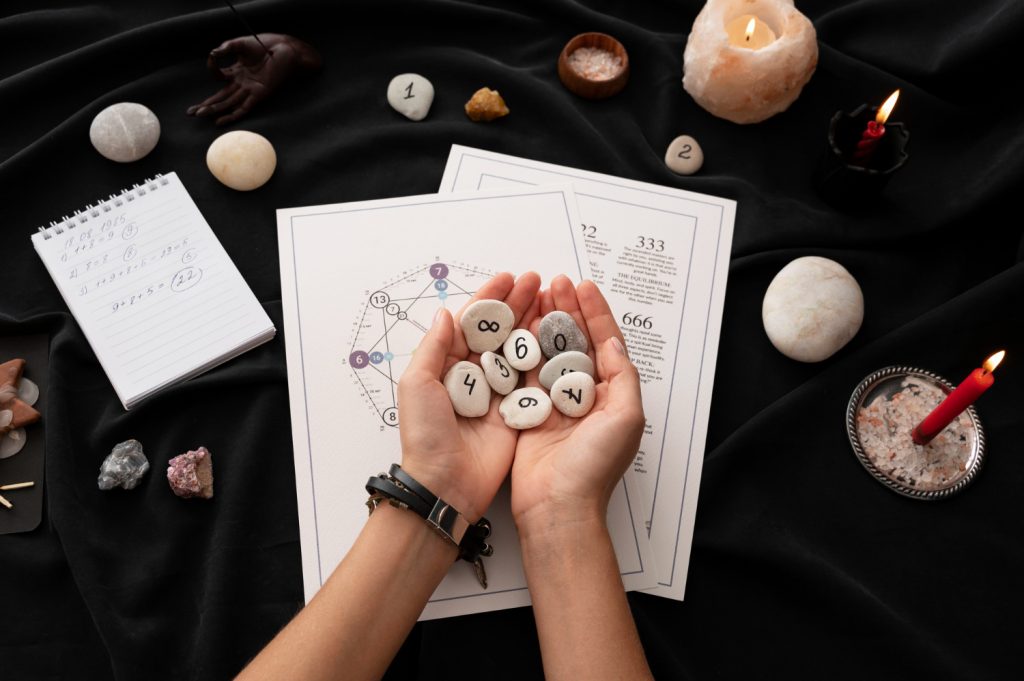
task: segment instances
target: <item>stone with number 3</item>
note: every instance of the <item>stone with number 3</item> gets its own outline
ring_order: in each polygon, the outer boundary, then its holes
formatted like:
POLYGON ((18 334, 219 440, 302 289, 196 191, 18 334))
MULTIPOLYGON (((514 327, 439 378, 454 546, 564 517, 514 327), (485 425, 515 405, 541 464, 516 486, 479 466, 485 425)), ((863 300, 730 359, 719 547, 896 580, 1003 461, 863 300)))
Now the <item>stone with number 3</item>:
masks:
POLYGON ((701 147, 693 137, 686 135, 681 135, 673 140, 666 151, 665 162, 669 169, 680 175, 691 175, 697 172, 703 164, 704 156, 701 147))
POLYGON ((405 73, 394 77, 390 82, 387 91, 387 101, 395 110, 413 121, 423 120, 428 114, 434 98, 434 88, 430 81, 417 73, 405 73))
POLYGON ((587 354, 577 351, 568 351, 555 356, 544 364, 539 373, 539 381, 543 387, 550 390, 555 382, 562 376, 572 372, 582 372, 594 377, 594 362, 587 354))
POLYGON ((517 389, 511 393, 502 400, 499 406, 499 413, 508 427, 518 430, 530 429, 541 425, 549 418, 552 408, 552 401, 548 394, 540 388, 532 387, 517 389))
POLYGON ((465 417, 479 417, 487 414, 490 404, 491 391, 481 367, 469 361, 459 361, 445 375, 443 383, 448 393, 456 413, 465 417))
POLYGON ((495 351, 502 345, 509 335, 515 323, 514 313, 508 305, 500 300, 478 300, 470 305, 463 311, 460 321, 460 325, 469 348, 472 352, 482 353, 488 351, 495 351))
POLYGON ((552 386, 550 395, 554 407, 561 413, 573 418, 579 418, 587 414, 592 408, 596 399, 596 385, 594 380, 590 375, 583 372, 570 372, 557 379, 552 386))
POLYGON ((521 371, 529 371, 538 365, 542 357, 540 346, 535 336, 529 331, 525 329, 514 329, 504 343, 502 349, 507 362, 514 368, 521 371))
POLYGON ((483 352, 480 359, 485 378, 492 389, 499 394, 506 395, 516 388, 519 377, 519 372, 511 366, 505 358, 493 352, 483 352))

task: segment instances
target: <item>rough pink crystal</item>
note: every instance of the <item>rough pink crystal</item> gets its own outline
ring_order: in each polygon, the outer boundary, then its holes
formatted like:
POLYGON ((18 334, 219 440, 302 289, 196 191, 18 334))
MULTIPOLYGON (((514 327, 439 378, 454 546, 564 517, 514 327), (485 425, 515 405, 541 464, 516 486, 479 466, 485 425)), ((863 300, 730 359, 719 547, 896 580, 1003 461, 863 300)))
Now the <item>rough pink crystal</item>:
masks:
POLYGON ((177 496, 185 498, 198 497, 208 499, 213 497, 212 458, 210 452, 204 447, 200 447, 196 450, 191 450, 173 458, 169 462, 167 472, 167 479, 172 490, 177 496))

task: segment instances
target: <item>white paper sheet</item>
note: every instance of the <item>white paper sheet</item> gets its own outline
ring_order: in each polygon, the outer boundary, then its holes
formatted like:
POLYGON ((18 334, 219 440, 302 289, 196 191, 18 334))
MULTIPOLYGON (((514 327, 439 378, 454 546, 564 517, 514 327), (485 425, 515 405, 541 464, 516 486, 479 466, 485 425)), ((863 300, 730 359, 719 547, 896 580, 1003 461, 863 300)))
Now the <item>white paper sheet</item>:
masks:
MULTIPOLYGON (((400 459, 399 412, 393 387, 440 304, 457 310, 494 271, 537 271, 547 279, 564 272, 578 282, 583 268, 574 245, 578 220, 574 196, 569 186, 502 190, 465 195, 436 195, 278 210, 278 222, 285 331, 305 593, 308 603, 356 539, 365 522, 365 481, 400 459)), ((494 556, 485 560, 490 588, 482 590, 469 563, 457 562, 432 597, 421 619, 431 619, 530 604, 506 486, 486 513, 493 526, 494 556)), ((618 486, 609 508, 609 524, 624 583, 630 589, 648 588, 658 581, 644 527, 641 496, 631 474, 618 486)))
POLYGON ((735 201, 461 146, 453 145, 441 184, 440 192, 480 190, 571 182, 576 191, 581 219, 577 226, 577 242, 587 275, 600 285, 623 329, 631 357, 641 371, 647 426, 634 467, 646 500, 645 513, 660 578, 652 594, 683 600, 694 525, 732 239, 735 201))

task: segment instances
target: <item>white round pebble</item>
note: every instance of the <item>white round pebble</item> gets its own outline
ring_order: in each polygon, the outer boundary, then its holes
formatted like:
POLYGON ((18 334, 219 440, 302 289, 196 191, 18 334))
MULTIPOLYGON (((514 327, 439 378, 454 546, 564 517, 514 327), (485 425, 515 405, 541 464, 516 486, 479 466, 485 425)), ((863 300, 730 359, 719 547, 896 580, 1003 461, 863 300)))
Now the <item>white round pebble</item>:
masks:
POLYGON ((543 387, 550 390, 559 378, 571 372, 581 372, 594 377, 594 363, 587 354, 577 351, 568 351, 555 356, 546 362, 539 373, 539 381, 543 387))
POLYGON ((413 121, 423 120, 428 114, 434 98, 434 88, 430 81, 421 75, 414 73, 405 73, 394 77, 390 82, 387 91, 387 101, 395 110, 413 121))
POLYGON ((510 307, 502 301, 494 300, 479 300, 468 306, 463 313, 460 320, 460 324, 468 346, 471 351, 481 353, 487 351, 494 351, 498 349, 510 334, 515 322, 514 314, 510 307))
POLYGON ((535 336, 529 331, 525 329, 514 329, 503 344, 503 354, 510 365, 519 371, 529 371, 538 365, 542 357, 540 346, 535 336))
POLYGON ((37 401, 39 397, 39 388, 33 381, 23 376, 20 380, 18 388, 18 397, 29 406, 33 406, 37 401))
POLYGON ((7 427, 13 420, 13 410, 5 409, 0 411, 0 428, 7 427))
POLYGON ((552 401, 548 394, 540 388, 528 387, 513 391, 502 400, 499 406, 499 413, 508 427, 519 430, 534 428, 544 423, 550 415, 552 408, 552 401))
POLYGON ((669 169, 680 175, 690 175, 695 173, 701 168, 704 158, 703 152, 697 141, 689 135, 681 135, 673 140, 668 147, 665 156, 665 162, 669 169))
POLYGON ((580 329, 571 315, 563 311, 553 311, 545 316, 541 321, 539 331, 539 342, 543 353, 546 357, 551 358, 560 353, 573 350, 585 353, 589 346, 586 337, 580 329))
POLYGON ((110 160, 123 163, 136 161, 150 153, 159 141, 161 130, 159 120, 150 109, 140 104, 131 102, 120 102, 107 107, 97 114, 91 124, 89 134, 91 143, 101 155, 110 160))
POLYGON ((24 428, 18 428, 9 432, 0 439, 0 459, 4 459, 14 455, 21 451, 27 441, 27 436, 24 428))
POLYGON ((804 362, 816 362, 826 359, 840 349, 857 333, 863 320, 864 302, 860 287, 851 274, 837 262, 825 258, 810 256, 793 260, 778 273, 767 289, 762 305, 762 317, 765 330, 772 344, 787 357, 804 362))
POLYGON ((215 178, 230 188, 240 191, 254 190, 267 182, 275 171, 277 158, 274 148, 264 136, 249 131, 237 130, 220 135, 209 147, 206 157, 207 166, 215 178))
POLYGON ((516 388, 520 374, 515 368, 511 367, 505 358, 493 352, 487 351, 482 354, 480 359, 483 372, 488 383, 493 390, 499 394, 506 395, 516 388))
POLYGON ((564 415, 574 418, 579 418, 587 414, 592 408, 596 399, 596 385, 594 379, 589 375, 583 372, 570 372, 558 378, 552 387, 550 395, 554 407, 564 415))
POLYGON ((479 417, 485 415, 489 409, 491 392, 483 371, 480 366, 468 361, 459 361, 445 375, 443 383, 448 393, 456 413, 465 417, 479 417))

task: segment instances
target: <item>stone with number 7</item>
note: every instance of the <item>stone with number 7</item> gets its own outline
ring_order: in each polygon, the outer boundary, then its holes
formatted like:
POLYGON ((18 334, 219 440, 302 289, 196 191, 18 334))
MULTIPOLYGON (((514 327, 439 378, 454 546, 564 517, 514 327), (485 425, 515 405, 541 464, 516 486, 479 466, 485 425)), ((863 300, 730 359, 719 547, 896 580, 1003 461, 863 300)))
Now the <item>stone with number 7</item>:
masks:
POLYGON ((529 331, 525 329, 514 329, 505 341, 502 350, 506 359, 511 366, 520 371, 529 371, 538 365, 542 356, 540 346, 535 336, 529 331))
POLYGON ((579 418, 586 415, 592 408, 596 399, 596 385, 594 379, 587 373, 579 371, 568 373, 557 379, 552 386, 550 396, 554 407, 561 413, 573 418, 579 418))
POLYGON ((479 417, 487 414, 490 404, 491 390, 480 366, 468 361, 459 361, 449 369, 444 378, 443 383, 448 393, 456 413, 465 417, 479 417))

